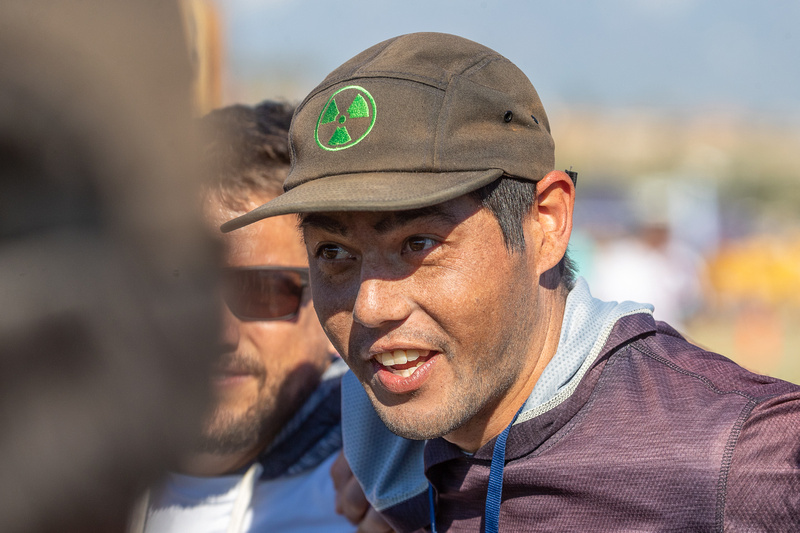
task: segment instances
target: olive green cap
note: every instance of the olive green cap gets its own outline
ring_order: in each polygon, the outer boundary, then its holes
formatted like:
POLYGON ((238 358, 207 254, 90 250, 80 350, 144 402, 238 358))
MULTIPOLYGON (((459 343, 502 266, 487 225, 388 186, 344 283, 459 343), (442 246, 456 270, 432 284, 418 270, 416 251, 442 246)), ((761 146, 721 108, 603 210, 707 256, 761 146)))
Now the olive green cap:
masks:
POLYGON ((369 48, 333 71, 297 108, 289 134, 293 165, 284 185, 285 193, 248 213, 224 224, 221 229, 228 232, 267 217, 290 213, 352 211, 392 211, 412 209, 438 204, 478 189, 504 175, 537 181, 554 169, 554 145, 545 111, 531 82, 513 63, 489 48, 458 36, 436 33, 414 33, 393 38, 369 48))

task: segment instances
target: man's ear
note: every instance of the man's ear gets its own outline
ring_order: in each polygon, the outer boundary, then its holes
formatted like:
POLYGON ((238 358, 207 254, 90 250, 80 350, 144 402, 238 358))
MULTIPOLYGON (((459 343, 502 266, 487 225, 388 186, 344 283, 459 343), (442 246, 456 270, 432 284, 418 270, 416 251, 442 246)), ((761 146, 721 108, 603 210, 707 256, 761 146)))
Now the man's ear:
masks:
POLYGON ((537 200, 535 208, 535 212, 540 232, 537 236, 539 245, 535 259, 536 272, 540 275, 557 265, 566 252, 572 229, 572 219, 575 195, 575 186, 572 180, 564 171, 552 171, 537 183, 537 200))

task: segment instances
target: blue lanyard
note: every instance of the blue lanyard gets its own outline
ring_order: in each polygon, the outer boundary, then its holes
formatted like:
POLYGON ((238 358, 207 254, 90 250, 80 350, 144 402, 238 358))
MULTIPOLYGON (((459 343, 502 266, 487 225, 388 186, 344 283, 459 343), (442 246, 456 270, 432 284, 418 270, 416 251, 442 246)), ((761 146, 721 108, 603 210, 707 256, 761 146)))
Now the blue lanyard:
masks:
POLYGON ((433 487, 431 483, 429 482, 428 490, 430 519, 431 531, 433 533, 438 533, 435 523, 435 515, 434 500, 433 487))
MULTIPOLYGON (((505 460, 506 441, 511 428, 522 410, 522 406, 515 415, 511 422, 497 438, 493 450, 485 509, 485 533, 499 533, 499 515, 502 495, 503 475, 505 460)), ((428 489, 431 532, 436 533, 433 485, 429 483, 428 489)))

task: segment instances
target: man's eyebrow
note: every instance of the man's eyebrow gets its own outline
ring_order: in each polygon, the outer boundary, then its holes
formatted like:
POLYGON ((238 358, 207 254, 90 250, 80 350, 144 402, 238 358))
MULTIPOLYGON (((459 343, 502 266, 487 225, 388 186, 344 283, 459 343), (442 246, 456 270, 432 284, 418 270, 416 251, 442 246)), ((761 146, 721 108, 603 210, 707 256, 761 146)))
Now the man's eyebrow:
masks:
POLYGON ((330 233, 334 233, 342 236, 346 236, 348 232, 346 225, 345 225, 334 218, 324 214, 318 213, 306 213, 301 216, 300 224, 299 225, 301 230, 305 230, 309 228, 319 229, 330 233))
MULTIPOLYGON (((387 233, 410 222, 423 218, 438 220, 447 224, 458 224, 458 217, 444 210, 438 205, 434 205, 416 209, 400 211, 388 212, 377 221, 373 226, 376 232, 383 234, 387 233)), ((328 215, 320 213, 309 213, 301 215, 299 226, 301 230, 312 228, 347 237, 348 231, 347 225, 328 215)))
POLYGON ((439 205, 435 205, 411 210, 399 211, 390 213, 385 217, 381 218, 373 227, 378 233, 386 233, 403 225, 421 218, 429 218, 438 220, 450 224, 457 224, 458 220, 453 214, 445 211, 439 205))

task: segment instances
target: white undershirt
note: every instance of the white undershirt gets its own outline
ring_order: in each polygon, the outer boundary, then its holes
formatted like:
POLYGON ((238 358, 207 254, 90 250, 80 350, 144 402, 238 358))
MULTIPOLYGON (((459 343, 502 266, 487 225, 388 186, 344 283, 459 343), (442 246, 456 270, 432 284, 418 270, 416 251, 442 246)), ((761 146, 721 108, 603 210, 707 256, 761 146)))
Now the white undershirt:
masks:
MULTIPOLYGON (((314 469, 295 476, 284 477, 274 480, 256 482, 251 503, 244 517, 242 531, 273 531, 298 533, 343 532, 352 532, 356 529, 343 517, 335 513, 334 506, 335 494, 329 472, 330 467, 336 456, 335 453, 314 469)), ((214 477, 198 477, 175 474, 170 474, 163 487, 153 491, 145 531, 149 533, 185 532, 198 533, 225 533, 230 522, 234 503, 241 488, 242 475, 214 477)))

